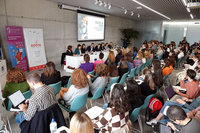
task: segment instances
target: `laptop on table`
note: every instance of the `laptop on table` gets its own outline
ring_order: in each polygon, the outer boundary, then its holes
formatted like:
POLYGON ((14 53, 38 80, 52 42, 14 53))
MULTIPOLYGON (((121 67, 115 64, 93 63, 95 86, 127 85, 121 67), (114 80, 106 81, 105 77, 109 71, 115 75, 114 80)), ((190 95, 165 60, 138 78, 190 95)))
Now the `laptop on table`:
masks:
POLYGON ((10 100, 12 104, 12 109, 16 109, 20 110, 20 108, 18 108, 18 104, 19 105, 23 103, 25 104, 26 99, 25 98, 21 91, 19 90, 15 92, 9 96, 8 97, 9 101, 10 100))
POLYGON ((173 102, 177 103, 176 100, 178 99, 182 99, 183 97, 184 96, 177 95, 174 91, 173 87, 171 85, 169 86, 164 90, 167 97, 167 100, 173 102))

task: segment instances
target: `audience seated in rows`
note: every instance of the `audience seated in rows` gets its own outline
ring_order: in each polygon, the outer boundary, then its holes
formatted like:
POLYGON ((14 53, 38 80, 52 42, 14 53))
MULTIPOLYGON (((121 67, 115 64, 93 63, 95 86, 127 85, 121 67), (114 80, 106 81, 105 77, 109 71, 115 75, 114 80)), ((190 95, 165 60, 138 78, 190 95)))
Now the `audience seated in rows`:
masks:
POLYGON ((144 101, 146 97, 142 94, 141 95, 141 91, 140 87, 135 80, 129 80, 127 81, 126 82, 127 87, 126 85, 125 89, 128 97, 129 102, 131 106, 131 109, 129 113, 130 115, 131 113, 134 109, 139 107, 143 105, 144 103, 144 101))
POLYGON ((151 70, 149 69, 144 69, 142 73, 142 77, 144 80, 140 85, 142 95, 146 96, 146 97, 152 94, 155 94, 156 92, 156 86, 153 79, 151 70))
POLYGON ((83 69, 86 73, 93 71, 94 65, 94 63, 90 63, 89 60, 90 62, 90 55, 89 54, 85 54, 84 57, 84 61, 86 61, 82 63, 79 68, 83 69))
POLYGON ((56 70, 55 64, 51 61, 49 62, 47 62, 44 69, 43 73, 41 75, 41 79, 43 84, 47 85, 54 84, 60 81, 61 81, 61 77, 60 72, 56 70))
POLYGON ((123 75, 128 72, 128 62, 125 58, 121 58, 120 61, 120 66, 118 67, 119 77, 119 81, 120 81, 123 75))
POLYGON ((89 84, 89 91, 90 89, 89 93, 89 96, 92 97, 98 88, 102 87, 106 87, 106 86, 108 82, 108 69, 107 65, 103 64, 104 63, 100 63, 96 65, 95 69, 98 76, 93 79, 92 81, 91 77, 92 76, 88 74, 87 76, 89 84))
POLYGON ((67 105, 71 105, 72 102, 74 98, 80 95, 83 95, 89 92, 89 87, 88 82, 87 75, 84 70, 80 69, 75 69, 73 73, 72 72, 71 81, 71 85, 68 90, 68 91, 63 94, 63 99, 65 100, 65 104, 67 105))
POLYGON ((6 79, 7 81, 3 91, 2 97, 5 98, 4 103, 6 107, 7 110, 8 104, 8 100, 9 102, 8 96, 9 96, 15 92, 19 90, 23 93, 29 90, 30 88, 26 80, 25 73, 19 68, 15 67, 10 69, 7 71, 6 79))
POLYGON ((96 71, 95 68, 97 64, 102 63, 104 64, 105 63, 102 59, 104 58, 104 54, 101 52, 99 55, 99 60, 97 60, 94 62, 94 66, 93 71, 94 69, 96 73, 96 71))
POLYGON ((134 68, 134 65, 131 59, 131 54, 127 53, 124 57, 126 61, 127 59, 128 65, 128 70, 130 74, 131 69, 134 68))
POLYGON ((111 100, 110 98, 110 103, 103 113, 93 120, 93 125, 95 129, 100 131, 101 132, 105 133, 106 132, 112 132, 117 130, 121 128, 125 125, 126 125, 129 120, 129 112, 131 109, 131 107, 128 101, 128 99, 125 91, 123 85, 119 84, 113 84, 111 87, 110 94, 111 100))
POLYGON ((141 51, 139 52, 138 52, 136 57, 138 58, 133 61, 134 65, 134 67, 138 67, 138 66, 142 65, 142 63, 143 55, 141 51))
POLYGON ((170 60, 166 58, 165 58, 163 63, 164 65, 162 72, 163 74, 163 78, 165 75, 169 75, 173 70, 173 65, 172 65, 170 60))
POLYGON ((122 50, 121 49, 117 49, 117 54, 115 58, 115 63, 118 64, 118 63, 123 56, 122 55, 122 50))
POLYGON ((113 51, 109 51, 108 57, 105 62, 106 66, 107 64, 107 67, 110 62, 115 62, 115 55, 113 51))

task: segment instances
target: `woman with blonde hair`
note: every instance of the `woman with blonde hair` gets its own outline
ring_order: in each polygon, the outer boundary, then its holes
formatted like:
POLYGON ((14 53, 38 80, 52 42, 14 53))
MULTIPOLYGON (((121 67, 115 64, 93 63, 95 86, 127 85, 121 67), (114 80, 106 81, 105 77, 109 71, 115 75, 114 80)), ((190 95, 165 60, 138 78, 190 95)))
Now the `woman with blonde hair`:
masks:
POLYGON ((115 55, 113 51, 109 51, 109 53, 108 57, 105 62, 106 66, 107 64, 107 67, 110 62, 115 62, 115 55))
POLYGON ((150 50, 148 48, 146 51, 145 49, 144 55, 147 61, 148 60, 150 59, 150 50))
POLYGON ((127 53, 127 51, 124 47, 122 50, 122 57, 124 57, 127 53))
POLYGON ((141 85, 140 83, 141 93, 147 97, 148 96, 152 94, 155 94, 156 92, 156 86, 153 79, 151 70, 149 69, 144 69, 142 75, 142 76, 144 80, 144 81, 141 85))
POLYGON ((23 93, 29 90, 30 87, 29 86, 26 80, 25 74, 24 71, 23 72, 20 68, 14 67, 16 68, 12 68, 7 71, 7 76, 6 74, 7 81, 5 87, 3 91, 2 97, 7 99, 4 100, 4 102, 7 109, 9 99, 7 97, 15 92, 19 90, 23 93))
POLYGON ((143 53, 140 51, 138 52, 136 57, 138 58, 133 61, 134 65, 134 67, 138 67, 138 66, 142 65, 143 53))
POLYGON ((94 133, 94 130, 92 121, 89 117, 88 115, 83 112, 79 112, 81 113, 76 113, 72 118, 70 124, 70 133, 94 133))

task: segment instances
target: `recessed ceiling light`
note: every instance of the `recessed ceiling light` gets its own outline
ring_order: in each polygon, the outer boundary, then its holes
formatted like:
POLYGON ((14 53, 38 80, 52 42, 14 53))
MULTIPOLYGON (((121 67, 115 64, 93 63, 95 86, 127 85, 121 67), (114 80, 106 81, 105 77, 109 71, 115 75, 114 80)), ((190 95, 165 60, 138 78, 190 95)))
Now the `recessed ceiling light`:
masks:
POLYGON ((135 15, 134 14, 132 10, 131 12, 131 16, 135 15))
POLYGON ((138 18, 140 18, 140 14, 138 14, 138 18))
POLYGON ((104 7, 107 7, 107 3, 105 1, 104 3, 104 7))
POLYGON ((103 2, 101 1, 99 1, 99 6, 102 6, 103 4, 103 2))
POLYGON ((152 11, 170 20, 171 18, 168 17, 160 13, 149 7, 141 3, 136 0, 131 0, 134 2, 152 11))
POLYGON ((124 10, 124 14, 127 14, 127 10, 125 8, 124 10))
POLYGON ((95 0, 95 5, 99 4, 98 3, 98 0, 95 0))
POLYGON ((141 10, 143 8, 141 7, 136 7, 136 9, 141 10))

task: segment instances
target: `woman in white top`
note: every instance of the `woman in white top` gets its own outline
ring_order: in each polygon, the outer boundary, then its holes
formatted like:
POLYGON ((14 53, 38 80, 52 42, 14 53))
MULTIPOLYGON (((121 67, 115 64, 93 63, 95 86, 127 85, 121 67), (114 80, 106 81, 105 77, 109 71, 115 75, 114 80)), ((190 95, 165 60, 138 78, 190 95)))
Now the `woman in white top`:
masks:
POLYGON ((185 64, 184 65, 186 69, 194 69, 197 65, 199 59, 197 58, 199 57, 194 55, 193 58, 194 64, 193 65, 185 64))
POLYGON ((184 57, 183 48, 182 49, 181 47, 180 52, 178 55, 178 59, 182 59, 180 58, 184 57))
POLYGON ((89 87, 88 82, 87 75, 83 69, 75 69, 73 73, 72 72, 71 83, 72 85, 70 86, 68 91, 67 92, 63 94, 63 99, 66 101, 64 102, 68 104, 66 105, 71 105, 71 104, 73 100, 76 96, 83 95, 89 92, 89 87))
POLYGON ((160 55, 164 54, 164 50, 163 46, 160 46, 160 47, 157 52, 156 55, 157 59, 160 55))

